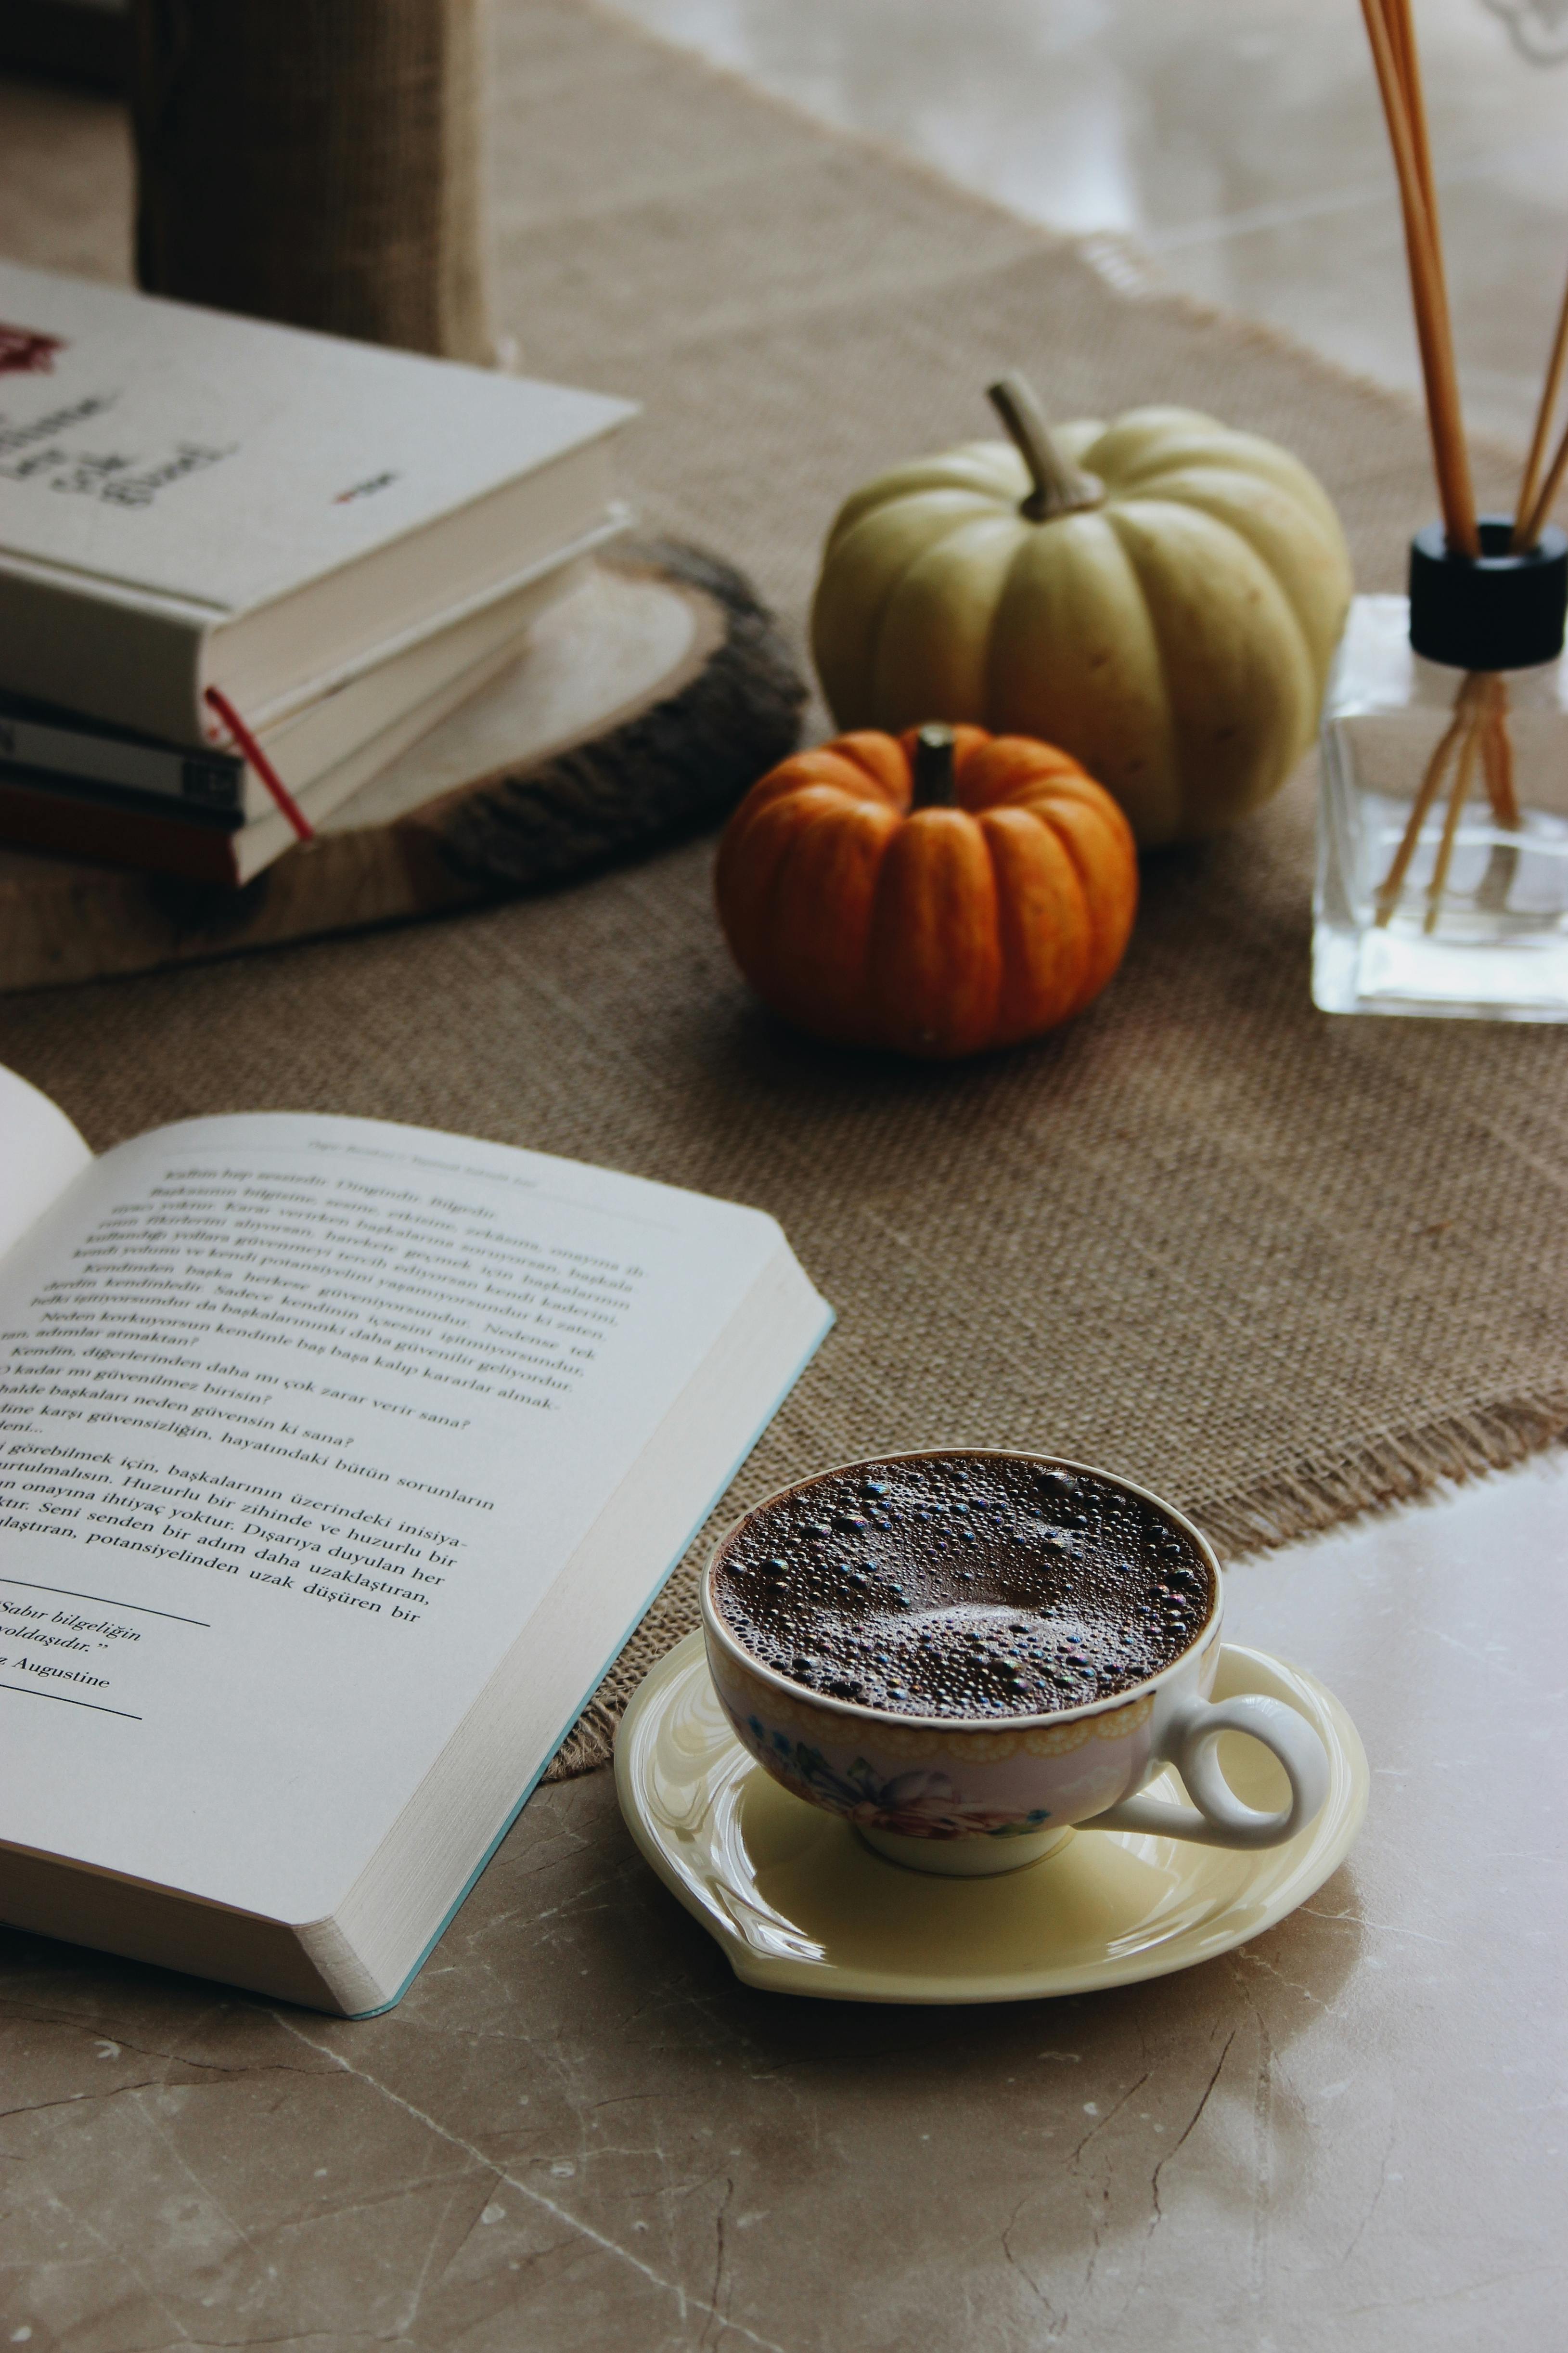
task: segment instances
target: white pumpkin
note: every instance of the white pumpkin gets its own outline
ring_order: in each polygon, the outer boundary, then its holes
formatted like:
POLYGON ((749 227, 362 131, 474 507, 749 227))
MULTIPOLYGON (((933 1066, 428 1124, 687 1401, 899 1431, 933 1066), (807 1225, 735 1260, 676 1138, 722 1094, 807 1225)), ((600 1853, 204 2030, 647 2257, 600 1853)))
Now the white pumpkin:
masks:
POLYGON ((1311 741, 1352 586, 1348 549, 1329 497, 1301 462, 1274 444, 1185 408, 1144 406, 1107 424, 1088 419, 1047 429, 1026 385, 1014 376, 991 389, 1014 440, 973 443, 881 475, 846 501, 828 537, 811 622, 815 659, 838 729, 900 731, 934 720, 1040 737, 1067 750, 1117 797, 1144 847, 1201 837, 1242 818, 1278 790, 1311 741))

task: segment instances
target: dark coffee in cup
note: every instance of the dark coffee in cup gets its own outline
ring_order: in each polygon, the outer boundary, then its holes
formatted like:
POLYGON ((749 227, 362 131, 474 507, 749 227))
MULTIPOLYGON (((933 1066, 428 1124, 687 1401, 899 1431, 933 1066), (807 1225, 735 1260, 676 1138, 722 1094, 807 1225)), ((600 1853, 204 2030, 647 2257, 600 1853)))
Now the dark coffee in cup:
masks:
POLYGON ((1151 1501, 1098 1475, 1018 1456, 955 1451, 888 1459, 826 1474, 776 1498, 743 1521, 714 1565, 712 1592, 718 1613, 742 1647, 763 1664, 816 1694, 896 1714, 923 1717, 977 1718, 1048 1715, 1115 1696, 1169 1667, 1200 1635, 1215 1605, 1215 1575, 1197 1545, 1151 1501))

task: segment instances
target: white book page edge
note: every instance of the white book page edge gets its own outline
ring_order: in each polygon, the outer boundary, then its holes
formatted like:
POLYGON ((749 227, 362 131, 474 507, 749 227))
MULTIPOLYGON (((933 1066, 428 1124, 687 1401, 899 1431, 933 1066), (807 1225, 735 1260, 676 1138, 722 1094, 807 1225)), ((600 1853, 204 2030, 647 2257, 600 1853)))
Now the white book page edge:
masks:
POLYGON ((0 1066, 0 1257, 4 1257, 94 1158, 89 1148, 71 1121, 52 1101, 17 1074, 0 1066))

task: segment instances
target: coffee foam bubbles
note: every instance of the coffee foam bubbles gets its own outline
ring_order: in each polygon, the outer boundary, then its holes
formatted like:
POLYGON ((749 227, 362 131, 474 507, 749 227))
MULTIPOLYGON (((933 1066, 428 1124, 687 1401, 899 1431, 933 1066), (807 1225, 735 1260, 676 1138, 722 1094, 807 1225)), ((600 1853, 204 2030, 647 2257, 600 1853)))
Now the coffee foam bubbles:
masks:
POLYGON ((726 1625, 752 1655, 806 1689, 894 1713, 974 1719, 1056 1713, 1130 1689, 1173 1661, 1199 1633, 1214 1603, 1213 1575, 1198 1547, 1157 1508, 1092 1475, 1053 1472, 1026 1458, 952 1453, 884 1461, 827 1475, 754 1514, 731 1540, 715 1572, 714 1597, 726 1625))

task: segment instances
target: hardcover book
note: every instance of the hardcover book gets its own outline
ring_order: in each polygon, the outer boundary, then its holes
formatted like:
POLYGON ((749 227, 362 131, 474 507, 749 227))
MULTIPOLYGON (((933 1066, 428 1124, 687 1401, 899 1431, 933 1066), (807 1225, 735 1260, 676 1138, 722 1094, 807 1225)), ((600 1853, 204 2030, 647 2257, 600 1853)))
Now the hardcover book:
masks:
MULTIPOLYGON (((49 707, 0 695, 0 840, 21 847, 231 887, 244 885, 295 843, 297 829, 247 759, 196 754, 102 728, 49 707)), ((584 575, 584 565, 570 563, 364 674, 259 736, 260 748, 313 828, 443 720, 520 659, 529 627, 542 610, 584 575)))
MULTIPOLYGON (((510 660, 540 613, 585 577, 584 558, 624 528, 625 511, 616 511, 589 534, 562 550, 531 580, 358 672, 312 702, 252 732, 276 775, 297 797, 371 743, 498 658, 510 660)), ((0 690, 0 772, 24 772, 155 798, 185 809, 220 813, 243 822, 268 816, 277 807, 272 792, 241 751, 225 737, 198 751, 121 728, 37 699, 0 690)))
POLYGON ((559 551, 589 535, 612 509, 611 442, 635 410, 622 400, 242 318, 0 262, 0 686, 193 748, 222 738, 205 691, 216 684, 254 733, 378 661, 525 583, 559 551))

